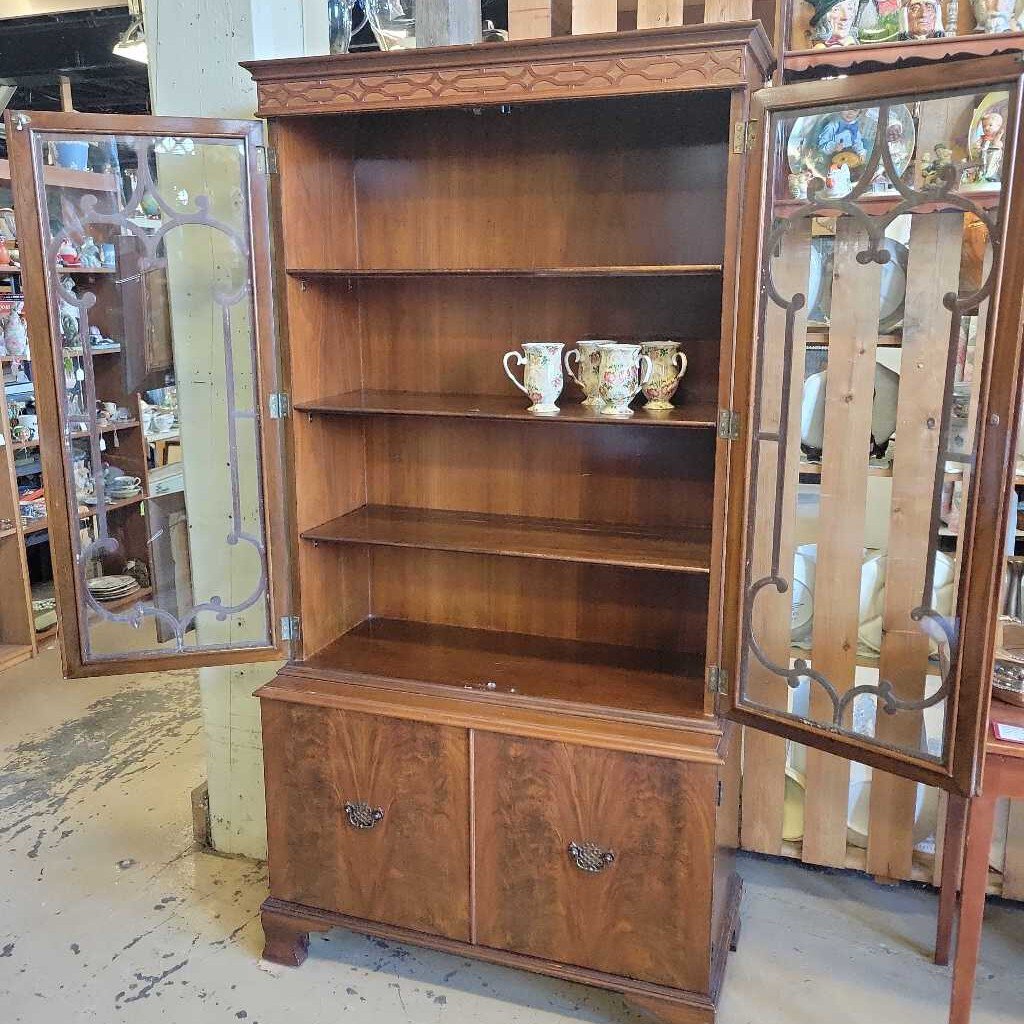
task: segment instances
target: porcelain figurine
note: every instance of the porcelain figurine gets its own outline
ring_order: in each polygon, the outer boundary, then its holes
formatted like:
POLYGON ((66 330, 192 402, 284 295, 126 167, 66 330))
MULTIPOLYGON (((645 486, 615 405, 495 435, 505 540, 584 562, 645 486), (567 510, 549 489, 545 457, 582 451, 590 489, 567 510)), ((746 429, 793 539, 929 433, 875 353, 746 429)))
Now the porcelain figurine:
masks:
POLYGON ((554 414, 558 412, 557 401, 563 391, 562 355, 563 343, 547 342, 529 342, 522 345, 525 355, 514 350, 505 354, 503 361, 505 372, 514 385, 526 394, 532 402, 527 411, 537 414, 554 414), (510 368, 510 360, 524 367, 524 382, 520 383, 510 368))
POLYGON ((900 31, 897 38, 902 41, 939 38, 945 36, 940 0, 905 0, 900 9, 900 31))
POLYGON ((835 160, 831 165, 828 172, 822 194, 831 198, 837 198, 847 195, 852 189, 852 178, 849 164, 841 160, 835 160))
POLYGON ((643 354, 647 356, 651 363, 651 371, 647 383, 642 386, 643 393, 647 401, 644 406, 645 411, 667 411, 673 408, 671 401, 687 368, 687 358, 679 349, 679 343, 670 341, 647 341, 641 345, 643 354))
POLYGON ((23 303, 13 309, 6 322, 4 333, 4 343, 8 355, 15 358, 25 358, 28 354, 28 340, 26 323, 22 315, 23 303))
POLYGON ((1000 183, 1005 136, 1005 123, 1003 115, 999 111, 992 109, 981 116, 980 129, 976 144, 980 165, 980 180, 987 183, 1000 183))
POLYGON ((582 390, 585 395, 581 405, 594 408, 601 408, 604 403, 599 394, 601 359, 600 349, 604 341, 584 340, 577 343, 576 348, 569 350, 565 353, 564 364, 567 374, 582 390), (571 364, 574 357, 577 365, 576 373, 573 370, 571 364))
POLYGON ((642 353, 640 344, 622 344, 610 342, 601 346, 600 396, 605 404, 600 413, 610 416, 624 417, 634 415, 629 405, 644 386, 650 381, 653 369, 651 359, 642 353))
POLYGON ((102 264, 100 249, 91 236, 87 236, 80 250, 80 254, 81 266, 89 268, 100 268, 102 264))
POLYGON ((943 187, 952 177, 954 164, 952 147, 947 142, 937 142, 932 152, 924 154, 924 162, 922 166, 922 183, 925 188, 934 189, 943 187))
POLYGON ((788 176, 788 185, 789 195, 791 199, 799 201, 806 201, 808 198, 808 188, 813 176, 810 171, 805 169, 800 171, 791 172, 788 176))
POLYGON ((78 267, 81 263, 79 252, 69 238, 64 238, 57 251, 57 258, 59 263, 65 266, 78 267))
POLYGON ((1024 12, 1024 0, 972 0, 976 24, 975 31, 986 33, 1002 33, 1021 30, 1022 24, 1022 12, 1024 12))
POLYGON ((857 10, 857 0, 811 0, 815 8, 815 12, 810 21, 814 48, 823 48, 853 45, 858 43, 855 25, 857 10))

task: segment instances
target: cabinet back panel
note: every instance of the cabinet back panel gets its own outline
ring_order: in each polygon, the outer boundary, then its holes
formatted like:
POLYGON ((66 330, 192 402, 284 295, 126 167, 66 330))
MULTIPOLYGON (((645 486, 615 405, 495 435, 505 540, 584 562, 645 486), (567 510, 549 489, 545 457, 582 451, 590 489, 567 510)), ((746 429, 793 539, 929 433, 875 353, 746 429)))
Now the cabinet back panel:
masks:
POLYGON ((577 265, 721 263, 724 249, 724 212, 727 157, 728 93, 573 101, 570 115, 562 102, 515 105, 507 115, 494 108, 366 115, 359 119, 360 135, 354 174, 358 217, 360 265, 364 268, 439 267, 531 267, 577 265))
MULTIPOLYGON (((500 365, 503 354, 529 340, 561 340, 569 350, 580 338, 661 338, 683 341, 689 366, 676 404, 681 404, 689 393, 709 394, 717 391, 722 276, 714 275, 676 278, 441 278, 363 281, 359 285, 363 338, 364 387, 374 389, 451 393, 508 394, 511 387, 500 365)), ((578 402, 583 393, 567 378, 562 403, 578 402)))
POLYGON ((705 576, 539 561, 512 557, 403 549, 376 548, 370 552, 372 612, 375 616, 648 648, 703 653, 707 645, 708 582, 705 576))
POLYGON ((650 526, 710 525, 712 516, 715 437, 711 430, 656 429, 616 424, 579 425, 509 421, 501 422, 411 419, 380 417, 367 422, 367 491, 369 503, 650 526))

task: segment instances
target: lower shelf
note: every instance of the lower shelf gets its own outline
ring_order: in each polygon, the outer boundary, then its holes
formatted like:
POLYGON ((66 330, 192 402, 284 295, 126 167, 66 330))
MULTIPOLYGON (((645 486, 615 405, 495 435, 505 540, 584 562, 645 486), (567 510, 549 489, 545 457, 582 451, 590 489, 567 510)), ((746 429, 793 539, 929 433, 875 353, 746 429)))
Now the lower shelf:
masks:
POLYGON ((32 657, 32 649, 30 645, 0 644, 0 671, 10 668, 32 657))
POLYGON ((703 655, 642 649, 613 645, 388 619, 368 619, 304 662, 304 666, 327 678, 367 678, 377 682, 408 683, 495 692, 496 696, 514 695, 524 701, 537 700, 553 705, 589 706, 692 718, 703 717, 704 663, 703 655))

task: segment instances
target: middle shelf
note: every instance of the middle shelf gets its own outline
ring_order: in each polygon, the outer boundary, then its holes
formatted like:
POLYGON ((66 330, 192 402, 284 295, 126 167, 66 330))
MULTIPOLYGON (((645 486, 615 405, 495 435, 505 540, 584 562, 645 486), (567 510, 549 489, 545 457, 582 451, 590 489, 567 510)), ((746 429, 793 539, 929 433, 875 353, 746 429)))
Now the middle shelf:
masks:
POLYGON ((381 505, 367 505, 301 534, 304 539, 320 543, 348 543, 497 555, 700 574, 710 573, 711 530, 700 527, 673 527, 659 530, 568 520, 381 505))

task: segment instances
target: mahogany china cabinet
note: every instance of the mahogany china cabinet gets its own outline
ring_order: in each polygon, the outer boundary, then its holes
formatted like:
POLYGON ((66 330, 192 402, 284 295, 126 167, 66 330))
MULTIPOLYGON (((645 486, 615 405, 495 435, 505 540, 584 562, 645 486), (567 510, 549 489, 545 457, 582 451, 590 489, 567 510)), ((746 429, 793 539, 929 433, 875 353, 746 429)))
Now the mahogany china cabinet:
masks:
MULTIPOLYGON (((65 666, 68 676, 289 659, 262 690, 271 894, 263 909, 267 959, 298 966, 311 933, 338 926, 611 989, 666 1022, 711 1022, 739 921, 740 884, 733 865, 739 722, 884 771, 966 794, 977 788, 1021 384, 1018 343, 1024 251, 1001 244, 1024 233, 1024 174, 1018 173, 1021 63, 999 55, 959 65, 955 86, 942 66, 765 89, 774 60, 759 22, 388 53, 250 63, 269 137, 258 123, 8 112, 33 337, 53 337, 53 359, 36 361, 44 429, 70 437, 59 328, 61 304, 74 303, 88 332, 98 295, 62 293, 55 252, 99 225, 137 240, 136 260, 115 281, 150 280, 164 317, 178 397, 187 532, 155 592, 128 608, 108 609, 88 585, 120 555, 99 473, 96 540, 79 536, 70 440, 46 462, 65 666), (502 373, 502 354, 528 341, 586 339, 675 339, 690 363, 671 411, 605 417, 568 383, 556 415, 533 416, 502 373), (904 356, 890 463, 896 519, 913 503, 933 510, 889 570, 881 664, 867 679, 856 661, 865 482, 878 468, 876 351, 899 331, 904 356), (829 352, 817 562, 820 602, 810 645, 794 648, 798 483, 807 470, 805 358, 811 332, 829 352), (113 153, 124 187, 54 207, 42 171, 49 143, 72 140, 113 153), (938 144, 977 135, 976 110, 986 97, 1003 115, 999 151, 985 150, 982 177, 934 158, 938 144), (963 489, 954 599, 937 604, 941 495, 951 475, 963 489), (906 281, 899 326, 879 319, 894 252, 906 281), (824 327, 812 317, 827 263, 832 302, 824 327), (941 714, 940 736, 924 741, 924 714, 941 714)), ((144 503, 151 547, 161 544, 167 520, 152 497, 144 503)))

